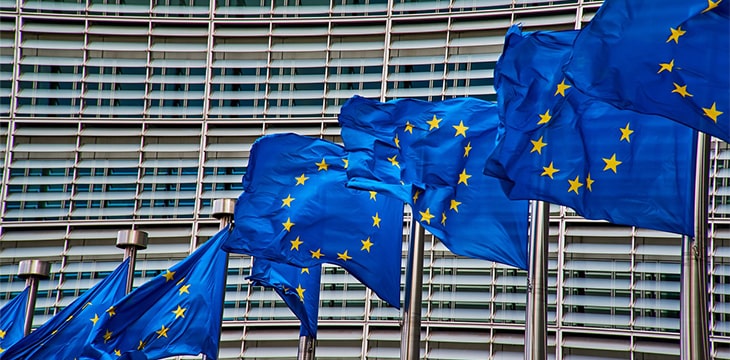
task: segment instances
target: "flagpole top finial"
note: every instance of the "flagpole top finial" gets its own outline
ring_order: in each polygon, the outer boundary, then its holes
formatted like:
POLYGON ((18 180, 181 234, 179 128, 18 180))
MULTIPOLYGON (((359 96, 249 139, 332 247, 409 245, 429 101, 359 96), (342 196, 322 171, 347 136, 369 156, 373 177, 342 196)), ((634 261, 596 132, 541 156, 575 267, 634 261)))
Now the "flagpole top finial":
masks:
POLYGON ((216 199, 213 201, 212 212, 212 216, 219 220, 224 217, 229 217, 233 215, 235 207, 236 201, 235 199, 216 199))
POLYGON ((25 279, 31 277, 48 278, 50 273, 50 265, 48 262, 40 260, 23 260, 19 262, 18 274, 17 274, 20 278, 25 279))
POLYGON ((148 242, 148 233, 143 231, 137 230, 119 230, 117 236, 116 247, 124 249, 130 247, 134 247, 138 249, 146 249, 148 242))

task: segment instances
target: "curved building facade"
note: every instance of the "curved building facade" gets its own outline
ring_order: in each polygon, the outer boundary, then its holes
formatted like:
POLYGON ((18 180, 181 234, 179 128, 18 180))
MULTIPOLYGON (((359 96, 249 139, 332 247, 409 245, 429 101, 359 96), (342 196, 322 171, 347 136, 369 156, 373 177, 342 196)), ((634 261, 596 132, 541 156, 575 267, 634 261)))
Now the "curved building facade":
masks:
MULTIPOLYGON (((336 117, 342 103, 355 94, 382 100, 409 97, 433 101, 465 95, 494 101, 493 72, 509 24, 522 23, 527 30, 557 30, 581 28, 602 3, 588 0, 153 0, 0 0, 0 158, 3 162, 0 196, 0 306, 21 291, 25 283, 16 276, 18 261, 38 258, 51 262, 51 278, 42 282, 34 318, 36 327, 112 271, 124 256, 114 245, 118 230, 135 229, 149 232, 149 249, 139 252, 135 282, 137 286, 179 260, 217 231, 219 222, 210 216, 213 199, 238 197, 252 142, 266 133, 293 132, 340 141, 336 117)), ((549 354, 558 359, 679 359, 680 236, 582 219, 565 207, 551 208, 549 259, 549 354)), ((422 355, 427 359, 522 359, 527 273, 493 263, 454 256, 438 240, 428 236, 423 279, 422 355)), ((394 359, 399 357, 401 316, 340 268, 324 266, 322 281, 317 357, 324 359, 394 359)), ((298 322, 274 292, 249 285, 250 256, 230 256, 220 357, 224 359, 283 359, 297 356, 298 322)), ((713 139, 710 164, 709 317, 713 359, 730 359, 730 145, 713 139)))

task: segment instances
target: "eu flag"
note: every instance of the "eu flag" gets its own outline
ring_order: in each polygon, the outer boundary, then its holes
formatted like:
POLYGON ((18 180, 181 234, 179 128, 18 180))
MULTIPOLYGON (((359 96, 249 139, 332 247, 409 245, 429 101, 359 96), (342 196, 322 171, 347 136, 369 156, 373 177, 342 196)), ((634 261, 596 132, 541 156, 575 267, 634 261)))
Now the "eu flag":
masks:
POLYGON ((107 310, 107 315, 97 325, 84 352, 84 356, 95 359, 115 359, 123 355, 129 358, 144 358, 157 359, 172 356, 205 354, 208 359, 217 359, 227 265, 227 253, 221 250, 221 244, 229 236, 230 228, 224 228, 186 258, 131 292, 107 310))
POLYGON ((0 310, 0 354, 1 354, 12 345, 19 341, 24 335, 24 328, 25 314, 29 293, 29 289, 27 286, 23 291, 3 306, 0 310))
POLYGON ((611 0, 605 1, 596 15, 576 39, 572 59, 566 67, 566 74, 580 90, 586 94, 611 103, 620 108, 664 116, 729 142, 730 136, 730 0, 611 0))
POLYGON ((303 267, 311 267, 326 262, 341 266, 390 305, 399 308, 402 243, 402 226, 403 203, 394 199, 372 193, 347 188, 345 168, 348 164, 347 154, 341 146, 328 141, 291 134, 277 134, 259 138, 252 147, 247 171, 243 179, 244 190, 237 201, 234 215, 235 223, 234 234, 224 246, 225 250, 303 267))
POLYGON ((309 268, 302 268, 286 264, 274 262, 259 258, 255 258, 249 279, 253 281, 252 285, 273 288, 301 322, 300 335, 316 338, 320 291, 321 267, 319 265, 309 268))
POLYGON ((523 33, 516 25, 508 31, 504 51, 496 66, 495 81, 503 124, 497 146, 487 161, 485 172, 506 180, 505 189, 511 198, 542 200, 570 207, 585 218, 607 220, 613 223, 692 235, 694 214, 693 193, 696 132, 689 128, 661 117, 617 109, 599 100, 585 96, 566 79, 561 70, 571 53, 576 31, 523 33))
POLYGON ((99 327, 100 321, 109 315, 109 310, 116 301, 122 298, 125 294, 129 260, 127 259, 120 264, 113 272, 79 297, 44 324, 16 343, 0 355, 2 360, 21 359, 79 359, 91 333, 99 327))
POLYGON ((415 218, 428 230, 442 241, 455 254, 498 262, 523 269, 527 269, 528 202, 523 200, 510 200, 501 189, 499 180, 483 174, 484 163, 495 142, 499 120, 496 104, 473 98, 457 98, 439 102, 429 102, 412 99, 400 99, 384 103, 356 96, 344 103, 339 116, 344 144, 349 154, 350 164, 347 170, 349 181, 348 186, 383 192, 407 202, 412 206, 415 218))

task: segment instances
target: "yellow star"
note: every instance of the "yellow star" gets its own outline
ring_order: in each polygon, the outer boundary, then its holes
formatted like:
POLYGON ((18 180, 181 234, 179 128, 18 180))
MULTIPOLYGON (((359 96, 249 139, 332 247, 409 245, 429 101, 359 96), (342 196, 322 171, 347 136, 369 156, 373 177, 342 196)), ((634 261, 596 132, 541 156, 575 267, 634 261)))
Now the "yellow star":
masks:
POLYGON ((103 337, 105 343, 110 340, 113 334, 114 333, 107 329, 103 337))
POLYGON ((67 322, 72 320, 74 316, 72 315, 70 315, 65 321, 67 322))
POLYGON ((114 349, 114 355, 118 356, 119 358, 121 355, 121 353, 119 349, 114 349))
POLYGON ((397 134, 396 134, 394 138, 394 142, 397 148, 400 148, 399 141, 400 141, 397 134))
POLYGON ((0 354, 4 352, 6 350, 4 348, 0 347, 0 354))
POLYGON ((373 227, 377 227, 380 228, 380 223, 381 219, 380 219, 378 214, 377 211, 375 215, 371 217, 373 220, 373 227))
POLYGON ((390 161, 391 165, 400 168, 398 161, 396 160, 397 156, 397 154, 395 155, 386 159, 389 161, 390 161))
POLYGON ((713 0, 708 0, 708 7, 701 12, 704 13, 710 11, 715 8, 718 7, 719 3, 723 0, 719 0, 715 2, 711 1, 713 0))
POLYGON ((108 312, 109 317, 112 317, 116 315, 115 308, 113 305, 106 310, 107 314, 108 312))
POLYGON ((430 208, 427 208, 425 212, 418 211, 421 216, 420 222, 421 220, 421 222, 425 221, 426 223, 430 224, 430 220, 435 216, 430 213, 430 208))
POLYGON ((541 176, 549 176, 552 180, 553 178, 553 174, 560 171, 559 169, 554 168, 553 162, 551 162, 548 167, 543 167, 544 170, 542 174, 541 172, 541 176))
POLYGON ((716 107, 716 102, 713 102, 712 106, 709 108, 702 108, 704 115, 708 116, 710 118, 716 123, 717 123, 717 119, 719 115, 723 114, 723 112, 717 110, 716 107))
POLYGON ((85 303, 82 307, 82 309, 85 309, 89 306, 93 304, 90 302, 85 303))
POLYGON ((283 206, 291 207, 291 202, 296 199, 292 197, 291 197, 290 193, 287 197, 287 198, 282 199, 282 205, 280 206, 285 207, 283 206))
POLYGON ((465 126, 464 127, 463 121, 460 121, 459 125, 453 125, 452 127, 456 129, 455 137, 461 135, 464 137, 466 137, 466 132, 469 128, 465 126))
POLYGON ((414 194, 412 198, 414 203, 415 204, 419 198, 420 194, 421 194, 421 190, 419 189, 417 189, 414 194))
POLYGON ((327 171, 328 169, 328 165, 330 165, 326 163, 324 157, 321 162, 317 163, 316 164, 318 168, 318 171, 324 170, 327 171))
POLYGON ((539 125, 548 123, 551 119, 552 117, 549 113, 549 109, 543 114, 541 114, 539 115, 540 119, 537 124, 539 125))
POLYGON ((95 314, 93 318, 90 319, 95 326, 96 324, 99 319, 99 318, 98 314, 95 314))
POLYGON ((589 173, 586 178, 586 186, 589 191, 592 191, 592 185, 594 182, 594 180, 590 178, 590 173, 589 173))
POLYGON ((295 239, 290 241, 291 245, 290 251, 291 250, 295 250, 299 251, 299 245, 300 245, 304 242, 302 241, 301 241, 299 236, 298 235, 295 239))
POLYGON ((673 83, 673 84, 675 88, 676 89, 672 90, 672 93, 676 93, 680 94, 683 98, 688 96, 692 97, 693 95, 688 92, 687 89, 687 85, 681 86, 676 83, 673 83))
POLYGON ((184 293, 190 294, 189 293, 190 284, 186 284, 181 287, 179 291, 179 295, 182 295, 184 293))
POLYGON ((176 285, 180 285, 185 281, 185 277, 183 277, 183 278, 179 280, 176 284, 176 285))
POLYGON ((620 141, 625 140, 628 142, 630 142, 630 136, 634 131, 629 128, 630 123, 627 123, 625 127, 626 128, 620 128, 620 130, 622 134, 620 140, 620 141))
POLYGON ((5 331, 1 329, 0 330, 0 339, 4 339, 6 335, 6 331, 5 331))
POLYGON ((321 249, 317 249, 316 251, 312 251, 310 250, 311 255, 312 253, 312 258, 320 259, 320 258, 325 255, 321 253, 321 249))
POLYGON ((305 273, 310 274, 309 268, 302 268, 300 273, 302 274, 305 273))
POLYGON ((463 183, 468 186, 468 182, 467 181, 472 175, 467 174, 464 168, 462 172, 462 173, 459 174, 459 179, 457 183, 457 185, 461 183, 463 183))
POLYGON ((301 284, 298 284, 296 291, 299 297, 302 302, 304 301, 304 292, 307 290, 303 288, 302 289, 301 284))
POLYGON ((159 330, 155 332, 159 335, 158 336, 157 338, 163 337, 163 336, 167 338, 167 331, 170 329, 164 326, 166 325, 163 324, 160 330, 159 330))
POLYGON ((146 342, 145 342, 141 340, 139 340, 139 344, 137 348, 137 350, 143 350, 146 345, 146 342))
POLYGON ((166 282, 173 280, 174 280, 174 276, 175 272, 170 272, 169 270, 165 270, 167 271, 163 274, 162 275, 166 280, 166 282))
POLYGON ((462 204, 462 202, 459 202, 454 199, 453 198, 450 202, 450 210, 453 210, 458 213, 458 206, 462 204))
POLYGON ((302 173, 302 175, 298 177, 296 177, 294 178, 298 181, 297 182, 295 186, 302 185, 304 185, 306 180, 310 179, 303 174, 305 173, 302 173))
POLYGON ((617 166, 621 164, 623 162, 616 160, 616 154, 614 153, 611 158, 602 158, 603 160, 606 164, 603 170, 604 171, 611 169, 615 174, 617 171, 617 166))
POLYGON ((181 317, 185 318, 184 313, 186 310, 186 308, 180 308, 182 307, 178 305, 176 310, 173 310, 172 313, 175 314, 175 319, 181 317))
POLYGON ((447 219, 446 213, 444 212, 443 212, 442 213, 441 223, 444 227, 447 219))
POLYGON ((559 94, 565 97, 565 90, 571 87, 570 85, 565 84, 565 77, 561 82, 561 83, 557 85, 557 89, 554 95, 555 96, 559 94))
POLYGON ((530 152, 530 153, 534 152, 538 152, 538 154, 541 154, 541 150, 545 145, 546 147, 547 143, 544 143, 543 140, 543 136, 542 136, 537 140, 530 140, 533 146, 533 147, 530 152))
POLYGON ((343 161, 343 165, 344 169, 347 169, 349 165, 349 159, 345 158, 340 159, 343 161))
POLYGON ((429 131, 435 129, 439 128, 439 123, 440 123, 442 119, 437 119, 436 115, 434 115, 432 119, 432 120, 426 122, 429 124, 429 131))
POLYGON ((363 245, 360 251, 365 250, 368 252, 370 252, 370 248, 373 244, 370 239, 370 237, 369 237, 365 240, 361 240, 361 242, 363 245))
POLYGON ((291 221, 289 217, 288 217, 286 222, 282 224, 287 232, 290 232, 291 228, 296 224, 292 222, 291 221))
POLYGON ((583 182, 582 184, 579 180, 579 176, 575 176, 577 177, 573 180, 568 180, 570 187, 568 191, 569 192, 573 191, 574 192, 577 194, 579 194, 578 189, 583 186, 583 182))
POLYGON ((464 148, 464 153, 463 157, 468 157, 470 152, 472 148, 470 141, 464 148))
POLYGON ((413 131, 413 125, 408 122, 407 122, 405 126, 405 131, 411 133, 412 135, 413 131))
POLYGON ((674 59, 673 59, 668 63, 660 63, 660 68, 657 73, 662 73, 660 72, 665 71, 672 72, 674 64, 674 59))
POLYGON ((667 43, 673 40, 678 44, 678 39, 686 33, 686 31, 681 29, 681 25, 676 28, 678 29, 670 28, 671 34, 669 37, 666 41, 667 43))
POLYGON ((369 199, 374 200, 372 201, 376 201, 376 197, 377 193, 376 191, 369 191, 369 199))
POLYGON ((348 255, 348 250, 345 250, 344 253, 337 253, 338 259, 340 259, 344 261, 346 261, 350 259, 352 259, 352 257, 348 255))

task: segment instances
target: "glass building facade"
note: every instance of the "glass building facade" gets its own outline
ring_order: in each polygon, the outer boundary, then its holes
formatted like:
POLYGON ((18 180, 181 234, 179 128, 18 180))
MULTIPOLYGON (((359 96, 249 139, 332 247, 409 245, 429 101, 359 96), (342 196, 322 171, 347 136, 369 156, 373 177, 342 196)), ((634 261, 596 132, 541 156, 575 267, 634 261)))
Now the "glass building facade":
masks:
MULTIPOLYGON (((123 251, 114 247, 117 231, 135 228, 150 233, 149 248, 139 253, 135 282, 137 286, 178 261, 217 231, 219 222, 210 216, 213 199, 238 197, 252 142, 264 134, 291 132, 340 141, 336 117, 343 102, 354 94, 382 100, 408 97, 434 101, 464 95, 495 101, 492 72, 502 49, 503 37, 510 24, 522 23, 527 30, 557 30, 581 28, 602 3, 588 0, 152 0, 0 0, 0 158, 4 162, 0 190, 0 307, 25 287, 16 274, 20 260, 40 258, 52 264, 50 279, 41 282, 34 324, 38 326, 113 270, 122 259, 123 251)), ((549 258, 549 354, 558 359, 679 359, 680 236, 582 219, 566 207, 551 207, 549 258)), ((522 359, 527 273, 497 264, 454 256, 436 239, 428 236, 424 260, 421 346, 424 359, 522 359)), ((333 359, 393 359, 399 356, 401 316, 340 268, 323 267, 317 357, 333 359)), ((283 359, 297 356, 298 321, 272 291, 250 286, 246 278, 252 262, 248 256, 230 257, 220 355, 222 359, 283 359)), ((730 359, 730 145, 715 139, 711 144, 708 253, 712 358, 730 359)))

